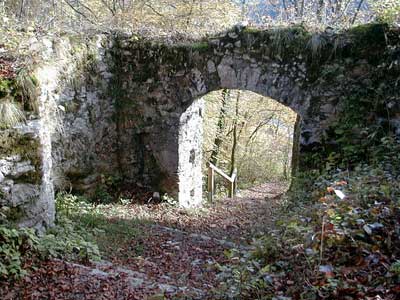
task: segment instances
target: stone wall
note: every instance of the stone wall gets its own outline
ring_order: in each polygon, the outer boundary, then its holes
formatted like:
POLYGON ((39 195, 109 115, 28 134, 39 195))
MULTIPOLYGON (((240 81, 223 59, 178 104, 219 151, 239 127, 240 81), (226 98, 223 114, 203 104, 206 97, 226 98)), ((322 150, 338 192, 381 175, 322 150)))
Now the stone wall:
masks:
POLYGON ((85 44, 78 44, 82 53, 81 60, 74 66, 73 71, 63 74, 59 85, 63 86, 56 92, 58 110, 57 115, 59 127, 51 136, 53 167, 53 181, 57 189, 72 189, 78 192, 88 192, 93 193, 101 179, 102 174, 118 174, 117 155, 117 138, 115 120, 115 110, 114 99, 109 93, 109 84, 112 78, 108 60, 107 62, 105 47, 109 41, 103 36, 98 36, 85 44))
POLYGON ((180 201, 180 205, 184 207, 193 207, 200 206, 203 200, 202 193, 202 154, 203 132, 203 126, 204 100, 200 98, 193 103, 180 117, 178 147, 178 169, 179 191, 178 198, 180 201))
POLYGON ((40 231, 53 224, 55 217, 55 189, 72 189, 89 191, 94 178, 99 176, 100 170, 105 169, 109 172, 117 172, 114 167, 113 149, 115 142, 115 122, 111 121, 114 115, 112 98, 107 96, 108 81, 111 76, 106 63, 104 47, 109 41, 103 36, 98 36, 88 39, 75 36, 53 39, 32 39, 31 44, 32 55, 42 63, 31 67, 31 75, 37 87, 37 111, 24 111, 27 121, 0 131, 0 206, 8 221, 24 226, 33 227, 40 231))
POLYGON ((48 218, 49 205, 50 201, 46 197, 46 187, 44 183, 42 185, 42 161, 40 139, 40 123, 38 119, 33 119, 24 124, 20 124, 14 128, 1 131, 0 136, 0 201, 1 211, 8 219, 17 221, 24 226, 41 228, 43 226, 42 221, 48 218))
MULTIPOLYGON (((331 134, 341 116, 345 113, 347 100, 351 96, 383 79, 378 75, 390 65, 382 66, 383 61, 392 59, 387 51, 386 28, 381 25, 367 25, 339 35, 328 32, 320 34, 311 34, 301 27, 262 31, 240 28, 213 38, 195 43, 172 45, 142 40, 136 37, 116 36, 117 46, 111 49, 114 60, 120 62, 120 89, 124 91, 119 100, 123 103, 123 107, 135 107, 126 118, 128 123, 130 119, 137 132, 143 133, 146 137, 143 141, 154 156, 161 172, 155 174, 160 180, 160 189, 179 197, 179 203, 197 203, 198 197, 191 197, 187 191, 180 195, 179 192, 187 189, 192 178, 200 177, 199 171, 194 167, 190 175, 186 156, 180 152, 179 132, 184 129, 179 121, 189 111, 196 111, 192 107, 198 98, 212 91, 225 88, 247 90, 272 98, 294 110, 301 118, 300 125, 299 166, 301 170, 319 168, 325 163, 317 158, 325 159, 335 150, 336 137, 331 134)), ((194 134, 191 141, 192 147, 186 140, 185 149, 195 149, 200 142, 200 136, 194 134)), ((389 43, 398 44, 398 34, 394 33, 389 43)), ((373 117, 376 122, 386 116, 379 115, 380 108, 373 117)), ((392 124, 397 110, 391 110, 390 117, 392 124)), ((197 182, 192 188, 198 189, 201 182, 197 182)), ((123 144, 124 149, 133 148, 128 144, 123 144)), ((397 92, 392 91, 392 96, 397 98, 397 92)))
MULTIPOLYGON (((147 186, 155 191, 165 192, 177 198, 182 206, 197 206, 202 202, 201 171, 202 105, 201 96, 222 88, 248 90, 272 98, 294 110, 300 116, 298 158, 300 170, 320 168, 331 154, 338 150, 339 134, 335 130, 352 105, 354 110, 364 108, 368 122, 399 134, 400 130, 399 90, 396 86, 400 72, 399 32, 378 25, 367 25, 339 35, 328 32, 318 35, 309 33, 301 27, 263 31, 241 28, 199 42, 173 45, 120 34, 94 36, 90 38, 68 37, 41 41, 43 64, 35 68, 39 92, 39 114, 30 114, 27 122, 0 132, 0 205, 8 211, 9 219, 13 218, 21 225, 39 228, 52 224, 54 217, 54 190, 64 188, 92 194, 110 177, 117 178, 122 188, 131 185, 147 186)), ((357 131, 362 136, 362 128, 352 128, 348 132, 357 131)), ((366 121, 360 118, 359 125, 366 121)))

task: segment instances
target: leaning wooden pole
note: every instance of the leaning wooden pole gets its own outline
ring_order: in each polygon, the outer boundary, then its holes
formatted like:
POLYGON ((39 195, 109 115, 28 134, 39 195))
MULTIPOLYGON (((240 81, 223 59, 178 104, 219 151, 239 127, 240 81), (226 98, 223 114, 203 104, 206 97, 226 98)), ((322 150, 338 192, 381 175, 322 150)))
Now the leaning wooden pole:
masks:
POLYGON ((213 201, 214 191, 214 170, 209 164, 208 171, 208 199, 211 203, 213 201))

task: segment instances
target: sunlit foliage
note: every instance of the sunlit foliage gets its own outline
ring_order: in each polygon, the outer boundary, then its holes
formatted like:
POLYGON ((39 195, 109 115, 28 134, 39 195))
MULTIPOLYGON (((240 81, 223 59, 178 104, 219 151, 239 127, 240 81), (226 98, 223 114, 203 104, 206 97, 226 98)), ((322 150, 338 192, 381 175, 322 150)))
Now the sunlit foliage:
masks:
MULTIPOLYGON (((230 171, 232 151, 236 151, 236 161, 235 166, 240 177, 239 183, 242 187, 264 182, 270 180, 283 179, 288 180, 290 176, 294 124, 296 120, 296 113, 274 100, 249 92, 233 90, 228 92, 227 103, 223 112, 224 122, 221 137, 222 141, 215 161, 220 168, 230 171), (233 149, 233 129, 236 123, 237 129, 237 142, 236 149, 233 149), (239 109, 236 115, 236 103, 237 99, 239 109)), ((212 159, 212 154, 218 133, 218 122, 221 117, 223 91, 218 91, 205 96, 206 109, 204 121, 204 164, 212 159)))

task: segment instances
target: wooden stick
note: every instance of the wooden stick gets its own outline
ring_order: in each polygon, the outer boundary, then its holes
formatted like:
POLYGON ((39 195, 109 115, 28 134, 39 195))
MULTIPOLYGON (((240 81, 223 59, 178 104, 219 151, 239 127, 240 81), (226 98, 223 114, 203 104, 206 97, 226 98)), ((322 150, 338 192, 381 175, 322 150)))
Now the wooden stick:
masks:
POLYGON ((208 199, 211 203, 213 201, 214 191, 214 169, 209 166, 208 171, 208 199))

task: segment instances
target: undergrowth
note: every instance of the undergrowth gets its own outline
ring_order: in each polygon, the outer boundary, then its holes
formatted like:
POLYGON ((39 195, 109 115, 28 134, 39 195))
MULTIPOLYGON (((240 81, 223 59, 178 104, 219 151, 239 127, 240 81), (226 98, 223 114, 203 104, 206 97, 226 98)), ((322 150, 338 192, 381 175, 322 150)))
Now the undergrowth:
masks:
MULTIPOLYGON (((91 238, 98 246, 102 255, 106 257, 115 257, 124 253, 119 253, 118 249, 122 248, 137 236, 142 236, 143 234, 138 225, 143 222, 128 214, 124 203, 120 204, 116 203, 110 204, 95 204, 84 197, 63 193, 59 193, 56 200, 58 213, 74 223, 76 227, 91 234, 91 238)), ((139 255, 141 251, 141 246, 139 245, 133 250, 139 255)), ((99 203, 105 203, 105 200, 99 200, 99 203)))
MULTIPOLYGON (((44 234, 38 234, 32 229, 15 227, 15 225, 8 221, 5 215, 0 215, 0 280, 13 279, 17 279, 24 276, 42 260, 46 260, 54 258, 60 258, 73 261, 83 262, 87 262, 91 260, 97 260, 101 257, 98 247, 93 238, 93 233, 85 230, 86 229, 70 219, 66 210, 59 209, 58 212, 55 226, 51 228, 44 234)), ((56 206, 61 207, 62 199, 58 197, 56 206)), ((68 208, 73 210, 73 207, 68 208)))
POLYGON ((142 249, 140 242, 131 247, 129 243, 136 237, 143 235, 138 220, 128 214, 124 204, 98 205, 92 203, 86 198, 66 193, 59 193, 56 198, 56 224, 43 235, 38 235, 31 229, 17 228, 8 222, 5 215, 0 215, 0 280, 21 278, 31 269, 41 261, 55 258, 83 263, 98 260, 102 257, 113 257, 124 256, 122 249, 129 248, 140 256, 142 249))
POLYGON ((266 236, 254 242, 250 251, 239 251, 234 249, 226 254, 232 263, 220 267, 220 278, 223 283, 217 293, 221 299, 400 299, 400 224, 400 200, 399 143, 393 140, 389 142, 387 136, 375 150, 369 163, 360 163, 350 169, 331 168, 321 172, 310 172, 297 179, 280 212, 274 229, 266 236))

